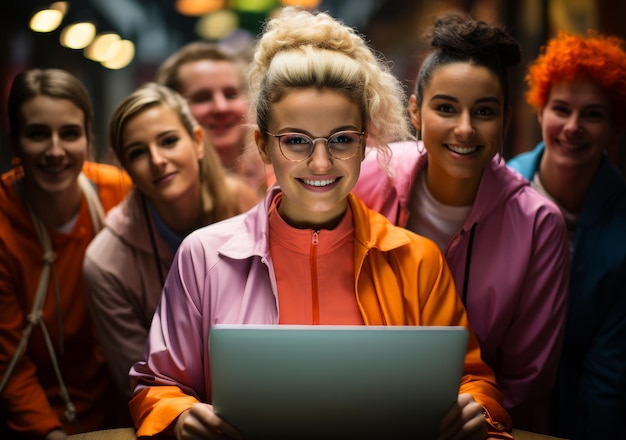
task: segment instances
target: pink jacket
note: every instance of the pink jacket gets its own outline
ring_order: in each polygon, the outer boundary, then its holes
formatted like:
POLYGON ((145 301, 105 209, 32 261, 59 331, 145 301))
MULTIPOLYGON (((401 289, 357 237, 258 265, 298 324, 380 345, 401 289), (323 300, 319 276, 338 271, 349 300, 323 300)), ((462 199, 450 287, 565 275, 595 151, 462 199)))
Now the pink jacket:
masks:
MULTIPOLYGON (((208 336, 213 323, 250 323, 277 324, 279 320, 278 297, 268 238, 268 207, 279 189, 275 187, 269 190, 264 202, 244 214, 201 229, 189 235, 179 247, 164 287, 161 301, 154 316, 147 343, 146 360, 135 364, 130 373, 131 379, 137 386, 130 406, 138 431, 138 437, 158 434, 167 428, 185 410, 198 400, 211 402, 210 363, 208 336)), ((392 225, 380 215, 368 209, 355 196, 349 195, 354 225, 355 284, 357 301, 366 325, 458 325, 469 326, 465 310, 457 295, 446 263, 435 244, 417 235, 392 225)), ((478 342, 471 330, 460 393, 470 393, 484 407, 495 436, 510 438, 500 430, 510 430, 510 418, 501 406, 501 397, 492 372, 481 359, 478 342)))
MULTIPOLYGON (((494 371, 503 394, 505 407, 513 418, 514 427, 537 432, 547 432, 551 393, 554 387, 563 334, 569 272, 569 256, 566 226, 559 209, 550 201, 534 190, 524 178, 494 158, 485 168, 474 204, 462 227, 448 244, 444 253, 452 272, 458 292, 464 299, 470 322, 480 342, 483 359, 494 371)), ((389 166, 392 180, 380 167, 375 153, 369 151, 362 165, 360 178, 353 192, 370 207, 380 212, 397 225, 404 226, 408 218, 408 202, 416 176, 427 166, 427 154, 419 152, 415 141, 391 144, 393 154, 389 166)))
POLYGON ((105 221, 105 226, 90 243, 83 262, 83 272, 88 303, 96 331, 102 343, 103 351, 119 390, 128 402, 132 393, 128 373, 133 364, 142 358, 150 324, 161 295, 162 286, 157 265, 158 259, 163 277, 167 274, 173 258, 173 252, 158 232, 153 220, 146 217, 142 207, 140 192, 134 187, 126 198, 109 212, 105 221), (154 231, 152 235, 157 251, 152 247, 150 228, 154 231))

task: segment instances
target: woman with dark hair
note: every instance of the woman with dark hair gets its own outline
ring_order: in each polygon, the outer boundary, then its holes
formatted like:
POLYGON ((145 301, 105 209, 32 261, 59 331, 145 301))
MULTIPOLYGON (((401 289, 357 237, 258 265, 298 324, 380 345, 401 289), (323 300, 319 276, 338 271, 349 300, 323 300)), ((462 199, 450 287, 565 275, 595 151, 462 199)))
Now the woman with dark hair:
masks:
POLYGON ((66 438, 68 434, 114 427, 119 423, 120 408, 110 374, 94 332, 86 302, 81 268, 84 254, 89 243, 102 226, 105 213, 122 200, 130 185, 128 177, 116 167, 88 162, 92 139, 91 127, 92 109, 88 94, 81 82, 67 71, 54 69, 34 69, 17 74, 12 84, 8 101, 10 138, 18 165, 3 175, 0 182, 0 378, 0 408, 13 435, 52 440, 66 438))
POLYGON ((510 412, 515 428, 547 433, 550 397, 554 384, 564 325, 569 264, 564 221, 557 207, 529 186, 526 180, 506 167, 502 157, 503 143, 512 112, 507 72, 521 60, 520 46, 505 30, 462 14, 453 13, 436 19, 430 37, 431 50, 418 73, 415 92, 410 98, 408 110, 413 125, 420 135, 422 140, 391 144, 393 154, 387 172, 374 153, 366 156, 355 192, 370 207, 382 213, 390 220, 434 241, 444 253, 480 344, 483 358, 494 371, 503 394, 505 408, 510 412))
POLYGON ((543 139, 533 150, 512 159, 508 164, 529 179, 534 187, 557 204, 565 217, 568 228, 571 253, 571 270, 568 315, 558 377, 554 434, 573 439, 624 438, 623 418, 626 413, 626 252, 626 184, 618 169, 610 164, 607 153, 615 149, 626 128, 626 58, 625 41, 616 37, 591 32, 586 36, 562 32, 552 38, 529 68, 527 100, 537 112, 543 139))
POLYGON ((110 144, 117 158, 133 181, 133 188, 124 201, 110 211, 104 228, 91 243, 85 255, 84 270, 88 299, 94 322, 119 389, 127 403, 131 394, 128 372, 132 365, 143 358, 144 345, 153 315, 159 300, 162 287, 179 244, 186 235, 197 228, 237 215, 258 202, 256 193, 235 176, 226 174, 216 154, 190 111, 185 99, 169 88, 155 83, 146 83, 122 100, 112 114, 109 127, 110 144))

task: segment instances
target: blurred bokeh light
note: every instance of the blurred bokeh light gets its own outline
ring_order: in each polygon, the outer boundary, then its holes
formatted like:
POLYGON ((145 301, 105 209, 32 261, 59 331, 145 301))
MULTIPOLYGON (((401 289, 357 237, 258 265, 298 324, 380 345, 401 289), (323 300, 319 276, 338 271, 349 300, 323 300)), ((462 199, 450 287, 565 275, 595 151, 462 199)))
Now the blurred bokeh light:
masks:
POLYGON ((100 63, 108 69, 120 69, 127 66, 133 59, 135 54, 135 47, 133 42, 129 40, 118 40, 113 42, 107 53, 110 57, 100 63))
POLYGON ((100 62, 106 61, 114 56, 116 52, 116 49, 113 44, 122 39, 117 33, 105 33, 96 36, 91 44, 85 48, 85 56, 93 61, 100 62))
POLYGON ((196 25, 196 33, 201 37, 208 40, 218 40, 224 38, 237 29, 239 22, 237 15, 233 12, 229 10, 221 10, 216 12, 204 15, 198 21, 196 25))
POLYGON ((301 6, 305 8, 315 8, 319 6, 321 2, 321 0, 281 0, 281 4, 285 6, 301 6))
POLYGON ((176 10, 181 14, 191 16, 200 16, 212 12, 217 11, 225 7, 225 0, 178 0, 176 3, 176 10))
POLYGON ((30 21, 30 29, 36 32, 51 32, 58 28, 61 23, 63 19, 63 13, 55 9, 45 9, 38 12, 33 15, 30 21))
POLYGON ((89 45, 93 40, 96 34, 96 28, 94 24, 89 22, 82 22, 69 25, 62 30, 60 37, 60 42, 63 46, 74 49, 82 49, 89 45))

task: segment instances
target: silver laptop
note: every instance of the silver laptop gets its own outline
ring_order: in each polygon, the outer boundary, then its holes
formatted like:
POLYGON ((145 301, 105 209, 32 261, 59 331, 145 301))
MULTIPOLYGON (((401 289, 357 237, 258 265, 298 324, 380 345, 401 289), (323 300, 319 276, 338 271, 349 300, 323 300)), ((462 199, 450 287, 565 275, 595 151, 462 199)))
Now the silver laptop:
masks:
POLYGON ((441 419, 457 399, 467 346, 468 332, 464 327, 389 326, 305 326, 283 325, 237 325, 219 324, 211 329, 209 337, 214 411, 243 433, 245 439, 436 439, 441 419))

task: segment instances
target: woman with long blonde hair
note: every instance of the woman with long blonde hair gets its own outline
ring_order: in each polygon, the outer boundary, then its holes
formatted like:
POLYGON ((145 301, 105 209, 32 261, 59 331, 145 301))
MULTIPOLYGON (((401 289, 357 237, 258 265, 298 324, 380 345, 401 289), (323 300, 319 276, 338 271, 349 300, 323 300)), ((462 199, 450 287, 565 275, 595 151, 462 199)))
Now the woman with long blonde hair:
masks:
POLYGON ((117 158, 132 179, 134 186, 127 198, 108 215, 103 229, 88 248, 84 263, 84 273, 89 304, 104 350, 120 391, 128 398, 131 393, 127 372, 134 363, 142 358, 145 341, 164 281, 178 246, 184 237, 195 229, 239 214, 257 202, 258 196, 237 177, 226 174, 216 154, 189 110, 187 102, 175 91, 154 83, 147 83, 133 92, 119 103, 110 120, 110 142, 117 158))

